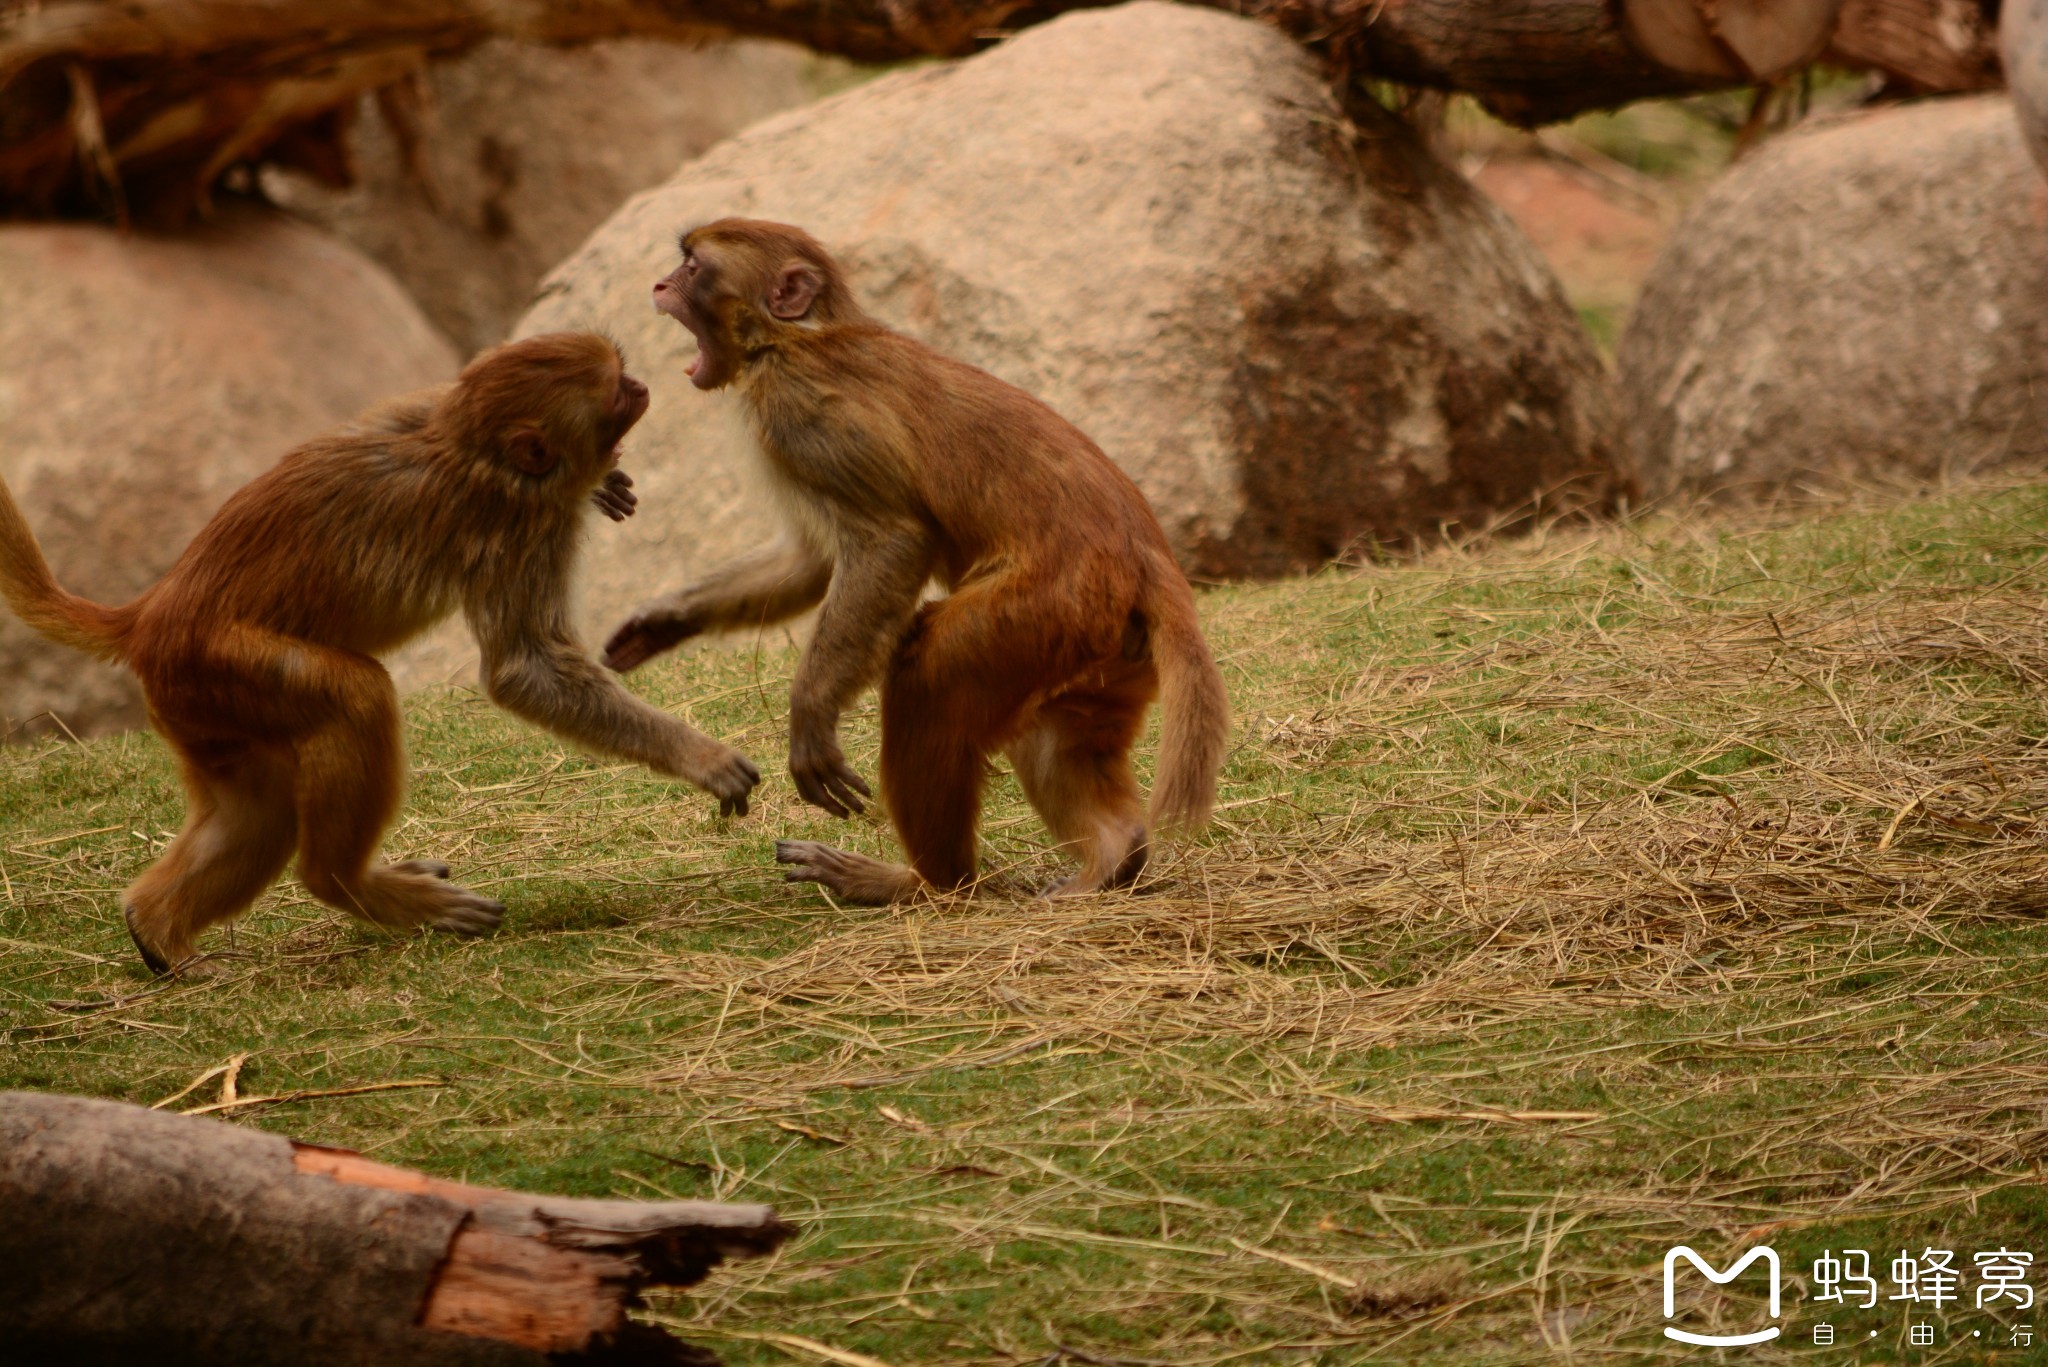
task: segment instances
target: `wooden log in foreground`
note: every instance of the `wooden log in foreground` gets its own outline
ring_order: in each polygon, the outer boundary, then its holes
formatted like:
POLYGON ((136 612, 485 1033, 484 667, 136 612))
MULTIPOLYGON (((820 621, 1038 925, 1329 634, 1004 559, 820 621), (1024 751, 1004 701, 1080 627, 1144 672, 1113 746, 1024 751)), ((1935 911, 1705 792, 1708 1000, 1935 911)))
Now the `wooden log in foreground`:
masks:
MULTIPOLYGON (((407 82, 428 58, 451 55, 493 36, 560 45, 631 36, 692 41, 722 35, 778 38, 867 62, 970 54, 1011 30, 1099 0, 543 0, 0 0, 0 217, 119 217, 169 227, 205 210, 213 188, 242 164, 265 161, 296 166, 337 184, 349 180, 348 123, 362 93, 407 82)), ((1988 19, 1996 0, 1186 0, 1272 23, 1327 59, 1337 74, 1473 95, 1509 121, 1531 126, 1638 99, 1777 80, 1827 49, 1833 62, 1879 70, 1912 91, 1974 89, 1997 77, 1988 19)))
POLYGON ((724 1259, 769 1253, 793 1231, 766 1206, 684 1201, 649 1203, 544 1197, 451 1182, 229 1124, 89 1098, 0 1092, 0 1356, 10 1361, 79 1364, 276 1364, 280 1367, 525 1367, 571 1363, 702 1366, 718 1359, 625 1315, 643 1285, 693 1285, 724 1259))

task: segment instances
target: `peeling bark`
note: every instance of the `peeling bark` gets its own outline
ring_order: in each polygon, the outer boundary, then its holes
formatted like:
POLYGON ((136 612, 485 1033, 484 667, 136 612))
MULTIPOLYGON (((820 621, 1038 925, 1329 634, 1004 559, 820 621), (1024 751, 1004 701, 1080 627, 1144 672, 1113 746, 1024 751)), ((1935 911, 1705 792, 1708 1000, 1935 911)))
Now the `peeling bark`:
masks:
POLYGON ((0 1092, 0 1341, 26 1362, 186 1364, 329 1364, 333 1367, 526 1366, 583 1362, 704 1367, 717 1359, 625 1314, 645 1285, 693 1285, 724 1259, 767 1254, 792 1232, 768 1207, 687 1201, 648 1203, 545 1197, 452 1182, 220 1122, 69 1096, 0 1092))

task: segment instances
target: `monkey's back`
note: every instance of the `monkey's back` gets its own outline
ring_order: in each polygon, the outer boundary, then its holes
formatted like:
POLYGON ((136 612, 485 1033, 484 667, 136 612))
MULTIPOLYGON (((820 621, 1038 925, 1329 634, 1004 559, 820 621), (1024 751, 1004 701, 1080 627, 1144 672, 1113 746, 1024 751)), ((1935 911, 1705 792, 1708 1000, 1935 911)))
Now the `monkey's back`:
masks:
POLYGON ((390 649, 445 617, 455 605, 433 571, 444 558, 456 509, 433 495, 437 481, 431 448, 419 439, 355 433, 317 439, 289 452, 277 465, 235 493, 197 534, 167 574, 135 603, 136 621, 127 653, 136 665, 154 656, 188 656, 212 632, 231 624, 371 655, 390 649))
POLYGON ((796 393, 803 411, 772 425, 785 433, 807 421, 827 429, 818 447, 838 457, 881 432, 884 443, 901 446, 897 460, 872 462, 913 471, 915 512, 929 519, 946 541, 949 579, 965 578, 992 560, 1057 577, 1107 575, 1116 579, 1174 564, 1170 542, 1141 490, 1088 435, 1035 395, 979 368, 877 324, 828 329, 811 340, 818 371, 840 379, 804 385, 809 365, 792 364, 776 393, 796 393))

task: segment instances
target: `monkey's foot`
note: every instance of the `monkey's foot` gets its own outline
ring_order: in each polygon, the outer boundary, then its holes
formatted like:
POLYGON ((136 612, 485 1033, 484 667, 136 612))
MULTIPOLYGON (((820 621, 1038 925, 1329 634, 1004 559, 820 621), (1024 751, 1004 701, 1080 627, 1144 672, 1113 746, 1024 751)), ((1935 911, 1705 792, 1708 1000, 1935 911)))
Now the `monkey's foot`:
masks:
POLYGON ((1148 863, 1149 847, 1145 831, 1141 828, 1120 844, 1123 853, 1097 851, 1081 871, 1046 888, 1042 896, 1052 898, 1085 894, 1128 887, 1134 883, 1148 863))
MULTIPOLYGON (((444 881, 439 884, 445 895, 440 901, 435 914, 423 923, 435 931, 465 937, 475 937, 497 929, 502 922, 505 911, 504 904, 459 885, 444 881)), ((432 876, 444 880, 449 875, 443 872, 432 876)))
POLYGON ((422 926, 454 935, 477 936, 498 928, 506 910, 502 903, 447 880, 451 870, 443 861, 414 859, 367 870, 354 897, 336 903, 392 930, 402 931, 422 926))
POLYGON ((134 906, 123 905, 124 924, 145 966, 153 975, 161 977, 170 973, 174 965, 193 957, 194 949, 188 944, 158 949, 139 927, 134 906))
POLYGON ((784 880, 792 883, 811 882, 820 884, 841 901, 864 905, 879 905, 908 899, 923 886, 923 880, 913 869, 811 841, 785 840, 776 842, 776 861, 791 867, 784 880))

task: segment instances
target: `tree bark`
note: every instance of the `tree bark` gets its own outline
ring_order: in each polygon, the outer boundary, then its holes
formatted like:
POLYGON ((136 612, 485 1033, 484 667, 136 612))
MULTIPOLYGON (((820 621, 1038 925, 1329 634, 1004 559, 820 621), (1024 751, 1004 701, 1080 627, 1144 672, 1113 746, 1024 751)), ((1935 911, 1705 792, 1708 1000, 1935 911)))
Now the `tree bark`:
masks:
MULTIPOLYGON (((1526 127, 1559 120, 1589 109, 1732 83, 1737 76, 1686 71, 1653 61, 1625 30, 1619 0, 1499 0, 1490 4, 1465 0, 1390 0, 1375 13, 1373 5, 1330 5, 1342 14, 1319 14, 1304 23, 1306 7, 1260 6, 1297 38, 1328 51, 1332 59, 1352 73, 1427 88, 1474 94, 1499 116, 1526 127)), ((1694 0, 1676 0, 1689 11, 1694 0)))
POLYGON ((1903 94, 1940 94, 1995 89, 2002 82, 1994 18, 1997 5, 1979 0, 1845 0, 1837 31, 1823 59, 1837 65, 1880 72, 1903 94))
POLYGON ((329 1365, 333 1367, 529 1367, 580 1362, 703 1367, 717 1359, 625 1314, 643 1285, 693 1285, 724 1259, 770 1252, 792 1232, 768 1207, 684 1201, 649 1203, 552 1198, 459 1184, 224 1123, 69 1096, 0 1092, 0 1341, 23 1362, 329 1365))
MULTIPOLYGON (((400 81, 431 57, 452 54, 494 35, 556 45, 632 36, 693 41, 720 34, 781 38, 867 62, 967 54, 1014 29, 1102 0, 540 0, 55 0, 14 4, 0 15, 0 215, 129 218, 170 225, 205 209, 212 188, 241 163, 275 160, 347 182, 347 114, 361 93, 400 81)), ((1985 29, 1983 0, 1641 0, 1187 0, 1272 23, 1326 58, 1336 74, 1472 94, 1507 120, 1531 126, 1630 101, 1773 79, 1821 47, 1838 6, 1845 14, 1831 56, 1843 64, 1876 67, 1920 90, 1976 88, 1996 66, 1988 42, 1957 57, 1943 44, 1959 23, 1985 29)))

